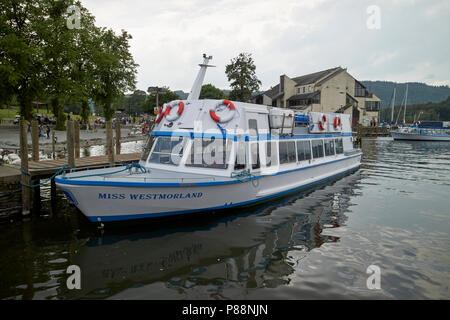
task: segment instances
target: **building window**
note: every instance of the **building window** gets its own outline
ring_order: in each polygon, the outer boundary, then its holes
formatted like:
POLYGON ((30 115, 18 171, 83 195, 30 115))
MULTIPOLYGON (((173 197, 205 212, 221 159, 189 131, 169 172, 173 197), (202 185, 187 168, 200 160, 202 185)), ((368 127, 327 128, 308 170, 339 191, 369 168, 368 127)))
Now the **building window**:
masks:
POLYGON ((365 101, 365 107, 367 111, 378 111, 379 109, 379 101, 365 101))
POLYGON ((362 86, 359 82, 355 81, 355 97, 366 97, 368 93, 365 87, 362 86))

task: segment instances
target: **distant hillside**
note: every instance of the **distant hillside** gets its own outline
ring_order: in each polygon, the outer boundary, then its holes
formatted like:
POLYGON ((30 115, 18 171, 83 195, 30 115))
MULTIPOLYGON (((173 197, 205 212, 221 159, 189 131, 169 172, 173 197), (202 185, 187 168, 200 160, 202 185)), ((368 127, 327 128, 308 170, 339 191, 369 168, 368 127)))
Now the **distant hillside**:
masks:
MULTIPOLYGON (((407 104, 424 104, 432 102, 440 102, 446 100, 450 95, 450 87, 446 86, 431 86, 424 83, 410 82, 412 83, 408 83, 408 93, 407 104)), ((386 107, 390 106, 394 87, 396 87, 396 97, 395 105, 400 105, 404 99, 406 87, 406 83, 399 83, 384 81, 360 81, 372 93, 373 93, 381 99, 381 107, 386 107)))
POLYGON ((185 92, 181 90, 177 90, 173 92, 178 95, 178 97, 179 95, 181 100, 186 100, 189 94, 190 93, 185 93, 185 92))
MULTIPOLYGON (((427 120, 432 121, 450 121, 450 97, 445 100, 437 103, 432 103, 418 104, 408 105, 406 109, 406 123, 412 123, 413 121, 418 119, 423 121, 427 120)), ((380 110, 380 117, 381 121, 390 121, 391 116, 391 112, 390 108, 385 108, 380 110)), ((401 123, 403 116, 403 108, 396 106, 394 114, 394 122, 397 118, 401 123)))

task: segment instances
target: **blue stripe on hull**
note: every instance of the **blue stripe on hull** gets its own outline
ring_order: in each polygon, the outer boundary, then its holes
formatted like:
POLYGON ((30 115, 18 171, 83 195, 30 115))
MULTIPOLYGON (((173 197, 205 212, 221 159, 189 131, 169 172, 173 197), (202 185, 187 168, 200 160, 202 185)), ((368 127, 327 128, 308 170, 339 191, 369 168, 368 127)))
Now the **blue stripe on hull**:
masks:
POLYGON ((226 209, 239 207, 244 206, 251 204, 255 204, 273 198, 285 195, 292 192, 307 188, 314 185, 319 184, 323 182, 331 179, 335 177, 349 173, 356 170, 359 166, 359 165, 352 168, 342 172, 314 182, 291 189, 278 193, 264 197, 243 202, 222 206, 180 211, 162 212, 158 213, 140 214, 125 215, 111 216, 91 216, 87 218, 93 222, 98 222, 100 217, 102 223, 103 222, 121 221, 128 220, 134 220, 139 219, 154 218, 167 216, 187 214, 199 212, 226 209))

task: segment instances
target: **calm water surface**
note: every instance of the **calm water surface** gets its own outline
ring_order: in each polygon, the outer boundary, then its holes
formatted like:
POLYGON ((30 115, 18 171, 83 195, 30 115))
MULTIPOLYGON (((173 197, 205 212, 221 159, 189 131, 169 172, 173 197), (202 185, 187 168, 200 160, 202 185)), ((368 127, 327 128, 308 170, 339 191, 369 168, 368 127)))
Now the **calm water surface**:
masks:
POLYGON ((44 202, 39 216, 29 221, 19 221, 0 225, 0 299, 278 299, 361 299, 450 299, 450 143, 428 142, 400 142, 384 139, 363 141, 364 155, 360 171, 316 188, 268 203, 220 215, 203 214, 189 220, 116 228, 96 229, 77 210, 66 202, 62 194, 53 206, 49 200, 49 189, 42 188, 44 202), (66 287, 67 267, 73 264, 80 266, 82 275, 82 289, 69 291, 66 287), (369 290, 366 285, 367 269, 372 264, 381 268, 381 290, 369 290))

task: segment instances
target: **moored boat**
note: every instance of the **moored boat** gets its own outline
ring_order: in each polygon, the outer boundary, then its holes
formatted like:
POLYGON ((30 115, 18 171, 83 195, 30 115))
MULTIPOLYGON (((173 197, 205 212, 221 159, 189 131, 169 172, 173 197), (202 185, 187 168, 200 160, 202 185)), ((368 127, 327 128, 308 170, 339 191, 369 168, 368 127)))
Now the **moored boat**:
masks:
POLYGON ((353 147, 350 115, 318 112, 296 113, 292 110, 225 100, 198 100, 199 93, 210 57, 204 56, 204 60, 188 100, 173 101, 163 106, 142 153, 139 163, 126 166, 65 173, 55 178, 56 184, 75 205, 93 222, 101 222, 140 219, 232 208, 264 201, 296 191, 357 169, 360 165, 362 151, 353 147))
POLYGON ((450 121, 425 121, 421 122, 418 122, 408 127, 401 127, 396 130, 390 131, 390 133, 394 140, 409 140, 432 141, 450 141, 450 121))

